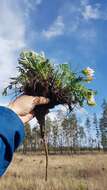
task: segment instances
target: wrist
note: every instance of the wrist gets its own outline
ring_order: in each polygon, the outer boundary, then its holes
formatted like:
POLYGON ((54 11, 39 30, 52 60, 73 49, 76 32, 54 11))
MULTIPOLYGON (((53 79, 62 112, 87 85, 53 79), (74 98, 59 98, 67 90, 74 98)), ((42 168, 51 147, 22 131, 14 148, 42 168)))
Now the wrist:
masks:
POLYGON ((17 114, 19 118, 20 118, 23 123, 24 123, 23 119, 22 118, 17 112, 14 108, 14 107, 11 102, 8 106, 7 104, 7 107, 17 114))
POLYGON ((8 105, 6 106, 13 111, 17 114, 17 113, 12 104, 11 103, 8 105))

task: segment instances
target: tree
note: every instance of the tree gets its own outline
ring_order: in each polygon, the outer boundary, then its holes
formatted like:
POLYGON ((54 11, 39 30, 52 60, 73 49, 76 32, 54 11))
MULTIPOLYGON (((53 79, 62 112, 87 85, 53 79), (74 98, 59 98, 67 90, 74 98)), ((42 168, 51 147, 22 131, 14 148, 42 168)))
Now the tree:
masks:
POLYGON ((58 144, 57 142, 58 138, 58 124, 56 119, 53 123, 52 128, 53 141, 53 145, 55 153, 56 153, 56 149, 58 144))
POLYGON ((37 126, 33 128, 32 131, 32 150, 36 151, 39 147, 40 131, 39 128, 37 126))
POLYGON ((86 125, 87 131, 87 146, 90 147, 91 145, 91 139, 92 141, 91 136, 91 124, 90 119, 91 118, 87 117, 85 125, 86 125))
POLYGON ((72 115, 71 113, 71 116, 69 118, 69 132, 71 140, 71 151, 73 147, 74 150, 75 152, 78 144, 77 133, 78 135, 78 127, 76 115, 74 112, 72 115))
POLYGON ((83 141, 86 136, 84 129, 82 126, 78 126, 78 135, 79 147, 81 148, 83 145, 83 141))
POLYGON ((52 129, 53 125, 52 127, 52 122, 50 118, 49 117, 48 115, 45 122, 46 130, 46 134, 48 146, 48 152, 50 148, 52 143, 52 129))
POLYGON ((69 141, 69 131, 68 124, 69 126, 69 121, 67 117, 64 117, 62 123, 61 124, 63 132, 64 138, 64 142, 63 142, 65 146, 65 147, 69 147, 70 146, 69 141))
POLYGON ((96 113, 94 113, 93 119, 93 123, 95 127, 96 131, 96 135, 97 145, 98 150, 100 150, 100 130, 98 125, 98 121, 96 113))
POLYGON ((29 123, 25 124, 25 138, 23 144, 23 153, 26 153, 27 150, 30 149, 31 145, 31 129, 29 124, 27 124, 29 123))
POLYGON ((103 147, 103 150, 106 151, 107 151, 107 103, 104 99, 103 103, 103 107, 102 105, 103 110, 102 117, 100 119, 100 123, 101 137, 101 143, 103 147))
POLYGON ((65 142, 65 143, 69 148, 70 146, 71 153, 74 148, 75 151, 78 145, 78 125, 76 115, 74 112, 73 114, 69 114, 69 116, 64 118, 64 120, 62 122, 63 131, 65 142))

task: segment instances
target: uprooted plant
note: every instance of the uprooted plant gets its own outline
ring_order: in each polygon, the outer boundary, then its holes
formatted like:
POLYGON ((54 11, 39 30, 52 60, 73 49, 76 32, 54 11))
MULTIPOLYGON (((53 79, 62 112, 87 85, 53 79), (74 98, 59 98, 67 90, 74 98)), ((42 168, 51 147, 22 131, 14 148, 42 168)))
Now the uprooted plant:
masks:
POLYGON ((85 87, 85 82, 88 82, 92 80, 94 71, 92 69, 88 68, 87 68, 83 70, 78 74, 73 72, 69 66, 69 64, 63 64, 55 65, 48 59, 42 54, 39 54, 35 52, 31 51, 23 51, 20 55, 17 68, 19 72, 18 71, 18 76, 13 78, 10 78, 11 80, 10 84, 4 89, 3 94, 3 95, 7 95, 7 91, 8 89, 12 89, 16 96, 22 94, 30 95, 35 96, 43 96, 47 98, 50 100, 48 104, 44 105, 38 105, 34 107, 35 116, 37 119, 40 126, 41 134, 44 143, 46 158, 46 172, 45 179, 47 180, 48 155, 48 151, 47 144, 45 138, 45 117, 49 110, 60 104, 64 105, 68 105, 70 112, 77 105, 83 106, 83 103, 86 101, 88 105, 95 105, 94 97, 95 93, 96 92, 91 89, 89 89, 85 87))

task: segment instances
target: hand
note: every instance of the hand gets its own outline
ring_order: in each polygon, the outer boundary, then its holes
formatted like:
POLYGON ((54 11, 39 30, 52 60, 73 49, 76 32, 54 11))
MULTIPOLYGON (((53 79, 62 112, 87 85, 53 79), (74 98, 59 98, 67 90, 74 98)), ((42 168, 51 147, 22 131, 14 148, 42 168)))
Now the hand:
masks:
POLYGON ((27 123, 29 121, 34 117, 33 110, 36 105, 45 104, 49 103, 49 99, 45 98, 46 97, 30 96, 26 95, 22 95, 18 97, 13 101, 9 103, 8 107, 13 110, 13 111, 17 113, 17 114, 23 122, 23 123, 27 123))

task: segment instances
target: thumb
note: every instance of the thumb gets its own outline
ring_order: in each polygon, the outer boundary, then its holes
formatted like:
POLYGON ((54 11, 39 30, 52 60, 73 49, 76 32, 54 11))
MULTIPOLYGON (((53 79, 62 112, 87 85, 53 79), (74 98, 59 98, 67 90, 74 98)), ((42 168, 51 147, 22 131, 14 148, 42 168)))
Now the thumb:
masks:
POLYGON ((20 118, 24 124, 28 122, 33 119, 34 115, 32 112, 24 116, 21 116, 19 115, 20 118))

